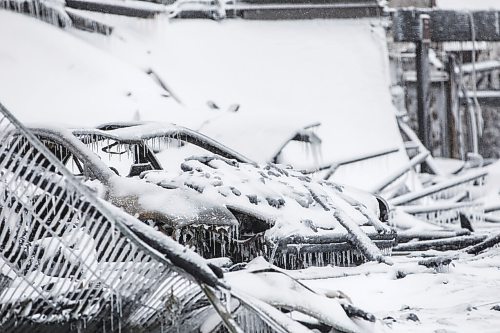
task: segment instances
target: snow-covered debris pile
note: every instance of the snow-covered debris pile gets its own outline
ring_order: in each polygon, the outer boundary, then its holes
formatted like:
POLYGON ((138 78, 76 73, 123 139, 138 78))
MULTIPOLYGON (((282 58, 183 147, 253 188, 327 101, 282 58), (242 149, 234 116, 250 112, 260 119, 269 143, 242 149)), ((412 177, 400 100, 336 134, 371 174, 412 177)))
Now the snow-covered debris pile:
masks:
MULTIPOLYGON (((228 209, 239 223, 234 229, 228 224, 218 223, 218 230, 212 230, 209 238, 220 244, 220 255, 237 256, 236 260, 248 260, 262 253, 282 266, 295 267, 332 264, 348 265, 368 260, 384 261, 383 254, 371 241, 375 241, 385 254, 389 254, 395 237, 391 229, 381 221, 387 222, 387 207, 384 200, 364 192, 325 181, 318 182, 292 168, 273 164, 261 166, 203 134, 173 124, 150 123, 122 124, 100 125, 101 130, 81 129, 72 131, 98 154, 110 153, 110 149, 121 154, 137 155, 137 151, 142 151, 145 158, 136 157, 135 162, 150 166, 146 169, 165 169, 142 172, 139 177, 170 190, 186 189, 194 198, 194 193, 213 206, 228 209), (151 151, 156 152, 157 162, 151 151), (206 155, 207 151, 218 155, 206 155), (364 234, 370 234, 371 240, 364 234)), ((179 236, 173 229, 170 233, 183 243, 187 237, 193 242, 201 242, 195 247, 202 250, 207 226, 214 226, 214 221, 201 223, 198 217, 195 222, 191 222, 190 230, 184 229, 179 236), (198 224, 198 230, 192 230, 198 224)), ((161 200, 143 200, 149 211, 162 211, 161 200), (153 208, 151 202, 161 203, 153 208)), ((175 230, 185 225, 177 223, 169 226, 175 230)), ((211 257, 216 254, 202 252, 211 257)))
POLYGON ((261 167, 205 136, 171 125, 163 129, 155 125, 103 130, 89 129, 73 130, 74 136, 68 130, 53 128, 33 128, 34 132, 53 153, 76 172, 87 178, 98 180, 104 186, 103 197, 143 221, 152 222, 179 242, 193 246, 204 257, 228 256, 237 262, 249 260, 259 255, 265 255, 280 265, 295 268, 304 266, 333 264, 348 265, 368 260, 385 261, 384 254, 389 254, 396 234, 382 221, 386 221, 387 206, 375 196, 327 182, 317 182, 290 168, 272 164, 261 167), (219 152, 234 159, 211 154, 177 160, 183 155, 186 142, 196 143, 201 147, 219 152), (163 170, 153 151, 162 156, 163 170), (171 154, 162 151, 161 145, 172 148, 171 154), (152 150, 146 143, 152 143, 152 150))

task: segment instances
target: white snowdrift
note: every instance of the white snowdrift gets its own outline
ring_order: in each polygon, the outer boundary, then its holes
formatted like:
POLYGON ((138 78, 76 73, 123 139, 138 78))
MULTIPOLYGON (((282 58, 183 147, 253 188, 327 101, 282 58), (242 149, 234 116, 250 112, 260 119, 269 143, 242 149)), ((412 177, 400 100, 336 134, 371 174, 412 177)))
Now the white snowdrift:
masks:
POLYGON ((0 10, 0 100, 20 121, 61 123, 75 126, 94 125, 107 121, 131 120, 137 117, 146 118, 154 112, 155 119, 168 112, 182 112, 182 108, 170 97, 164 97, 167 93, 152 79, 140 69, 126 63, 104 52, 74 36, 49 24, 24 15, 0 10))

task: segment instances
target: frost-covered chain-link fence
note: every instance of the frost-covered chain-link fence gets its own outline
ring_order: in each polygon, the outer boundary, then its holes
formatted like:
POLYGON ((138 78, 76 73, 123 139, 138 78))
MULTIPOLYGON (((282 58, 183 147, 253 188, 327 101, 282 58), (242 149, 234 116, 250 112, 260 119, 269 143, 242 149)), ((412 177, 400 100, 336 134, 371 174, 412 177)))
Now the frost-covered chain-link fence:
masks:
POLYGON ((35 325, 40 328, 68 330, 71 326, 79 325, 95 330, 112 330, 121 326, 139 327, 145 324, 157 324, 162 317, 162 312, 170 314, 164 321, 174 322, 173 314, 180 315, 185 306, 182 299, 195 285, 187 276, 158 261, 125 234, 119 225, 89 199, 87 193, 45 152, 39 144, 2 111, 0 115, 0 318, 2 331, 26 330, 27 325, 35 325), (166 297, 160 307, 155 298, 159 291, 171 290, 161 296, 166 297))
POLYGON ((0 332, 32 331, 66 332, 72 329, 91 332, 130 331, 184 331, 202 317, 200 313, 213 311, 208 300, 193 277, 175 266, 160 253, 143 242, 103 204, 66 171, 35 138, 0 105, 0 332))

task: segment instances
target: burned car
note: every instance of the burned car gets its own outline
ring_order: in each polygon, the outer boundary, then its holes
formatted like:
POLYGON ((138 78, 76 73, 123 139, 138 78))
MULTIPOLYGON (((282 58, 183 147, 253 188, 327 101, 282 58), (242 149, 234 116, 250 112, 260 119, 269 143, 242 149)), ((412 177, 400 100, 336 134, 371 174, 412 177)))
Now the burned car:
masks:
POLYGON ((228 257, 235 262, 247 261, 262 255, 276 265, 292 269, 330 264, 341 265, 354 265, 369 260, 386 261, 395 240, 395 232, 387 226, 387 204, 381 199, 366 193, 325 181, 316 181, 289 167, 273 164, 260 166, 244 156, 197 132, 172 124, 143 123, 139 124, 106 124, 97 129, 76 129, 72 131, 54 128, 31 128, 36 136, 76 175, 81 177, 105 199, 143 221, 151 224, 181 243, 192 247, 205 258, 228 257))

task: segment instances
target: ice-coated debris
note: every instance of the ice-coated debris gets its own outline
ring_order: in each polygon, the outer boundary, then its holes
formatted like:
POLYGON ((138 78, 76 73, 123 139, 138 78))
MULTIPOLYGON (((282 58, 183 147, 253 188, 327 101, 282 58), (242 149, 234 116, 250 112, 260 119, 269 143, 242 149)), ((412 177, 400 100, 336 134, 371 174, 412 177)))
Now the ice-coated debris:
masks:
POLYGON ((303 319, 310 318, 305 321, 317 320, 318 322, 331 327, 341 332, 362 332, 363 329, 350 319, 350 315, 370 321, 374 320, 374 316, 366 312, 353 306, 343 293, 323 295, 316 292, 290 277, 286 273, 276 270, 269 266, 258 269, 251 263, 252 269, 228 273, 226 275, 226 280, 235 292, 248 294, 270 305, 286 309, 292 312, 292 318, 299 319, 303 319))
POLYGON ((68 27, 72 25, 72 20, 66 12, 65 9, 65 0, 0 0, 0 8, 11 10, 27 14, 33 16, 57 26, 64 27, 68 27))
MULTIPOLYGON (((349 242, 349 233, 339 220, 349 218, 359 227, 360 233, 385 234, 393 231, 379 220, 379 208, 377 199, 373 196, 349 189, 330 182, 317 182, 288 167, 272 164, 261 166, 240 162, 215 155, 187 157, 178 172, 156 171, 143 173, 140 178, 167 188, 186 188, 209 201, 227 207, 238 219, 240 232, 256 236, 258 232, 264 232, 264 240, 268 245, 267 255, 277 263, 285 267, 294 268, 316 265, 336 264, 349 265, 363 261, 363 254, 350 249, 331 248, 326 241, 314 251, 307 250, 307 244, 319 244, 317 239, 323 237, 331 243, 340 242, 349 242), (322 195, 332 199, 336 204, 334 210, 325 206, 321 200, 315 199, 309 188, 310 183, 322 190, 322 195), (341 210, 345 211, 343 216, 334 215, 341 210), (290 246, 289 242, 296 244, 295 252, 290 246), (303 249, 300 242, 305 242, 303 249)), ((360 245, 354 241, 355 248, 360 245)))
MULTIPOLYGON (((252 164, 236 163, 232 160, 209 156, 188 158, 181 166, 181 171, 176 174, 164 172, 153 172, 144 174, 143 178, 147 181, 164 186, 181 188, 186 187, 193 189, 209 201, 220 202, 226 206, 259 216, 264 216, 266 220, 274 221, 274 225, 266 235, 269 239, 277 239, 296 234, 305 236, 332 232, 339 234, 346 233, 341 225, 324 210, 319 204, 315 202, 304 184, 303 175, 295 171, 274 165, 268 165, 261 168, 252 164)), ((367 223, 365 216, 355 209, 351 207, 350 212, 359 224, 367 223)), ((328 191, 330 195, 336 195, 335 188, 326 183, 321 186, 328 191)), ((374 199, 364 204, 375 210, 373 214, 379 212, 374 199)))
MULTIPOLYGON (((237 261, 253 259, 256 255, 266 255, 273 261, 286 267, 301 267, 332 264, 352 265, 367 260, 381 260, 376 254, 378 250, 367 235, 361 243, 359 234, 369 234, 377 239, 382 250, 389 253, 395 236, 392 230, 380 221, 381 215, 379 199, 369 194, 344 187, 328 181, 316 181, 290 167, 275 164, 257 165, 218 143, 198 133, 171 124, 165 127, 156 123, 103 125, 101 129, 77 129, 68 135, 67 131, 50 128, 35 128, 36 134, 48 137, 47 144, 56 138, 62 146, 71 148, 76 156, 88 164, 90 177, 95 177, 107 187, 104 198, 145 222, 152 221, 154 225, 183 244, 194 247, 199 253, 210 258, 218 256, 228 256, 237 261), (187 156, 178 164, 174 161, 185 152, 185 142, 193 142, 206 149, 222 153, 187 156), (163 171, 158 159, 149 158, 155 152, 162 157, 162 163, 169 166, 163 171), (172 163, 164 153, 171 148, 176 155, 172 163), (358 228, 346 228, 345 219, 349 219, 358 228), (310 192, 310 186, 316 186, 319 195, 310 192), (359 236, 352 237, 355 229, 359 236)), ((64 149, 57 149, 55 154, 63 154, 64 149)))

